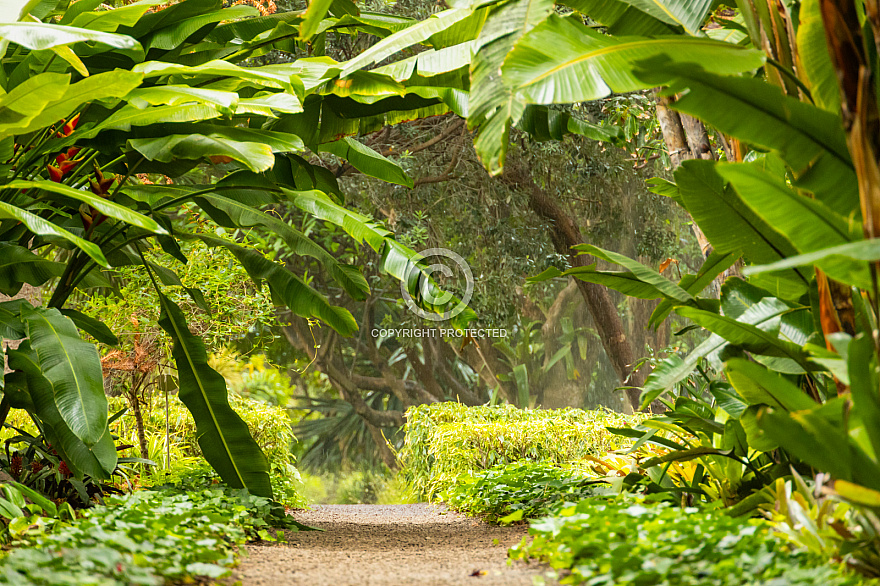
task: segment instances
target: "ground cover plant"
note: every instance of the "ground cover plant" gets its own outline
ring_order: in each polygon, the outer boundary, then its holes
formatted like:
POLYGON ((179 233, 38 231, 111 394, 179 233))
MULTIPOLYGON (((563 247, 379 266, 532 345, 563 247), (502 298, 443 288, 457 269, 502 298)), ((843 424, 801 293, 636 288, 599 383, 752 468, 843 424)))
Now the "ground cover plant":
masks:
POLYGON ((496 466, 487 470, 460 475, 454 484, 440 494, 440 498, 451 507, 468 514, 481 517, 488 522, 506 524, 546 516, 567 502, 575 503, 595 493, 598 480, 577 470, 565 470, 546 462, 519 461, 511 464, 496 466))
MULTIPOLYGON (((82 511, 76 518, 50 524, 28 520, 29 530, 15 535, 14 549, 5 555, 0 566, 0 583, 19 585, 98 584, 103 586, 150 585, 218 579, 229 575, 236 558, 236 549, 247 541, 283 539, 283 530, 297 530, 301 527, 268 499, 251 495, 247 491, 214 484, 192 481, 185 485, 157 490, 140 490, 123 496, 108 498, 107 504, 82 511)), ((17 522, 13 519, 9 524, 10 529, 17 522)))
POLYGON ((529 410, 517 409, 510 405, 468 407, 459 403, 448 402, 412 407, 407 412, 405 444, 398 454, 401 465, 400 474, 420 497, 430 499, 454 485, 461 475, 523 460, 544 461, 560 466, 574 463, 632 443, 629 439, 611 433, 606 427, 621 427, 641 421, 644 415, 629 416, 604 410, 588 411, 574 409, 552 410, 529 410))
POLYGON ((623 499, 587 499, 562 510, 556 515, 532 523, 529 537, 510 551, 514 559, 541 559, 561 571, 563 584, 620 585, 766 585, 789 584, 841 586, 874 583, 857 575, 841 573, 841 568, 828 565, 825 560, 802 550, 791 550, 773 534, 767 521, 735 519, 717 510, 701 510, 697 508, 679 508, 669 503, 648 503, 631 497, 623 499))
MULTIPOLYGON (((656 416, 630 428, 612 428, 607 432, 642 438, 645 423, 652 432, 649 438, 612 452, 559 462, 545 456, 552 452, 534 451, 517 461, 485 468, 464 466, 435 497, 457 510, 497 524, 529 522, 531 537, 510 551, 512 559, 539 559, 564 572, 564 583, 613 584, 874 584, 864 576, 875 576, 877 558, 873 553, 878 533, 876 516, 833 495, 817 496, 825 489, 796 475, 793 481, 778 479, 773 486, 736 500, 737 486, 730 481, 754 464, 730 454, 727 459, 702 465, 702 456, 718 456, 716 447, 697 449, 690 459, 683 459, 677 441, 694 423, 683 415, 697 416, 680 405, 663 419, 656 416), (724 509, 725 499, 735 504, 724 509), (723 494, 714 491, 720 487, 728 490, 723 494)), ((436 422, 425 412, 426 424, 442 430, 443 420, 466 421, 472 418, 461 410, 473 411, 472 419, 506 423, 507 428, 527 427, 530 419, 517 410, 434 406, 418 408, 435 414, 436 422)), ((431 451, 436 469, 452 472, 454 466, 443 463, 445 457, 460 465, 463 460, 453 451, 431 451)), ((565 417, 589 421, 591 415, 565 411, 565 417)))

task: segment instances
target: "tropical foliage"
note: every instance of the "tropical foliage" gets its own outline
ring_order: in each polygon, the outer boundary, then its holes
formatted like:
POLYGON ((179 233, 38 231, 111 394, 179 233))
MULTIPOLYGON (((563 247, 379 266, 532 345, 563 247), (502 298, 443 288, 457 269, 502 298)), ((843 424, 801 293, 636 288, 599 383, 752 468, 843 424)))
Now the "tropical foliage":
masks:
POLYGON ((546 518, 532 525, 533 540, 524 540, 510 551, 515 559, 540 558, 561 571, 563 584, 685 584, 689 585, 780 584, 862 584, 863 578, 842 574, 838 568, 826 565, 806 552, 789 551, 773 535, 766 521, 735 519, 716 512, 649 503, 630 498, 614 500, 588 499, 562 510, 558 516, 546 518))
POLYGON ((0 583, 33 585, 66 583, 73 584, 99 583, 116 586, 132 584, 159 585, 174 581, 214 580, 230 575, 236 548, 248 540, 274 541, 283 528, 297 530, 297 526, 266 498, 253 496, 242 490, 231 490, 222 486, 188 484, 186 492, 171 488, 159 491, 140 491, 110 500, 107 506, 95 507, 78 518, 52 524, 19 516, 8 526, 27 524, 28 532, 14 536, 16 549, 5 558, 0 583))
MULTIPOLYGON (((232 239, 182 228, 175 218, 194 206, 221 227, 232 229, 262 226, 278 234, 293 252, 317 259, 347 294, 360 299, 370 290, 357 269, 339 263, 331 254, 294 227, 263 212, 262 207, 284 201, 324 221, 335 224, 382 255, 382 268, 409 285, 418 301, 435 284, 419 277, 413 252, 389 238, 390 232, 342 207, 334 175, 300 156, 306 151, 331 153, 364 172, 395 183, 412 183, 395 163, 346 136, 401 119, 444 112, 458 105, 457 94, 413 84, 412 90, 389 74, 363 72, 359 69, 426 37, 428 29, 421 25, 343 65, 325 57, 310 57, 285 66, 247 66, 246 60, 276 47, 291 49, 316 33, 314 14, 291 13, 260 17, 254 8, 205 0, 187 0, 158 11, 156 1, 104 10, 95 3, 17 2, 4 12, 1 108, 7 120, 0 129, 4 158, 0 200, 0 244, 3 248, 2 293, 14 296, 24 284, 50 287, 51 295, 43 308, 18 299, 1 303, 3 339, 17 342, 5 352, 12 372, 4 377, 4 408, 27 409, 39 422, 41 431, 76 477, 108 478, 118 462, 109 428, 98 353, 78 330, 112 345, 117 338, 104 324, 67 307, 75 291, 114 287, 116 267, 140 266, 157 292, 161 327, 171 339, 180 397, 196 419, 203 454, 229 484, 271 497, 268 463, 242 421, 228 405, 225 382, 208 364, 203 341, 190 331, 179 306, 162 289, 183 284, 163 259, 145 251, 162 249, 166 258, 186 262, 180 242, 194 239, 230 252, 258 285, 267 282, 274 301, 299 316, 322 321, 345 336, 357 330, 355 319, 284 267, 232 239), (175 178, 203 161, 218 165, 220 176, 200 187, 148 180, 146 174, 175 178), (352 78, 340 84, 333 80, 343 74, 352 78)), ((357 34, 360 28, 389 35, 393 30, 374 27, 375 17, 351 20, 339 25, 341 34, 357 34)), ((191 287, 187 291, 197 305, 208 308, 203 292, 191 287)), ((450 23, 465 13, 437 20, 450 23)))
POLYGON ((586 411, 574 409, 554 410, 521 410, 508 405, 495 407, 483 406, 469 408, 457 403, 438 403, 411 408, 408 412, 404 445, 398 455, 401 462, 400 474, 411 486, 416 495, 430 499, 457 483, 461 475, 478 472, 523 460, 544 461, 558 465, 573 465, 592 456, 631 445, 630 440, 617 437, 605 428, 628 426, 643 419, 641 415, 627 416, 609 411, 586 411))

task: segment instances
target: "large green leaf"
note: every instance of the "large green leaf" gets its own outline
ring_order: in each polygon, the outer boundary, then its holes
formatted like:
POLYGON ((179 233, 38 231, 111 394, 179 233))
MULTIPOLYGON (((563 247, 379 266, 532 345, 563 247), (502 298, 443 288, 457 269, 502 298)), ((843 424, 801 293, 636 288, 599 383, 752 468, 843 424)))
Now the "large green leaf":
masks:
POLYGON ((221 117, 221 112, 213 106, 206 104, 184 104, 175 106, 167 105, 140 109, 130 105, 124 106, 90 129, 79 131, 73 135, 83 138, 91 138, 106 130, 117 130, 130 131, 133 126, 144 126, 162 123, 177 123, 196 122, 221 117))
POLYGON ((216 60, 194 66, 153 61, 138 64, 131 69, 142 74, 147 78, 170 76, 190 76, 207 77, 212 80, 216 78, 233 78, 268 87, 292 91, 294 88, 292 75, 297 71, 286 64, 282 67, 273 66, 255 67, 241 67, 226 61, 216 60))
POLYGON ((327 221, 342 228, 359 243, 366 241, 368 245, 376 251, 380 251, 384 245, 386 237, 392 236, 391 232, 381 226, 370 218, 352 211, 334 202, 325 194, 317 190, 305 191, 294 191, 282 187, 282 190, 290 201, 296 206, 321 220, 327 221))
POLYGON ((57 73, 46 72, 31 77, 1 97, 0 98, 0 138, 12 135, 20 129, 25 128, 39 115, 48 104, 61 98, 69 85, 70 75, 57 73))
POLYGON ((201 339, 190 332, 183 315, 178 306, 160 292, 161 313, 159 324, 173 340, 172 354, 177 368, 179 380, 179 397, 192 414, 196 423, 198 442, 204 456, 225 482, 235 488, 246 488, 254 495, 272 498, 268 461, 251 434, 246 423, 229 405, 225 379, 208 365, 205 347, 201 339))
MULTIPOLYGON (((731 252, 723 253, 713 250, 704 262, 697 274, 685 274, 677 285, 694 297, 707 287, 720 275, 733 266, 738 259, 738 255, 731 252)), ((648 325, 656 327, 666 319, 673 307, 673 303, 668 299, 664 299, 657 306, 650 317, 648 325)))
MULTIPOLYGON (((684 162, 674 173, 682 203, 716 250, 721 253, 743 254, 748 262, 758 264, 774 262, 797 254, 797 249, 787 239, 761 218, 728 186, 717 172, 714 161, 693 160, 684 162)), ((789 271, 775 274, 775 283, 761 283, 767 288, 772 288, 774 294, 784 298, 796 298, 807 291, 810 279, 808 271, 789 271)))
POLYGON ((681 303, 691 303, 695 301, 692 295, 654 270, 623 255, 588 244, 582 244, 574 247, 578 254, 589 254, 606 261, 622 266, 630 271, 642 281, 654 287, 664 296, 675 300, 681 303))
POLYGON ((582 24, 579 19, 552 15, 521 38, 505 61, 502 70, 503 79, 517 94, 530 103, 573 103, 603 98, 614 92, 619 93, 654 87, 657 83, 640 79, 636 75, 636 63, 657 56, 686 55, 688 60, 711 64, 713 70, 721 74, 734 74, 759 68, 763 65, 764 54, 758 51, 709 39, 674 37, 651 39, 632 37, 617 38, 602 34, 582 24))
POLYGON ((241 246, 226 240, 205 235, 199 235, 200 239, 211 247, 224 247, 232 253, 245 269, 253 280, 258 284, 265 280, 269 285, 274 299, 278 300, 288 307, 294 314, 309 319, 316 319, 325 323, 344 336, 353 335, 358 329, 357 322, 348 310, 341 307, 332 306, 325 297, 306 284, 297 276, 279 264, 270 260, 255 250, 241 246))
POLYGON ((758 424, 764 432, 792 455, 817 469, 830 474, 836 479, 850 481, 875 489, 880 489, 880 466, 855 444, 848 436, 845 415, 846 399, 838 397, 810 410, 787 413, 782 411, 765 408, 758 416, 758 424))
POLYGON ((347 161, 357 169, 366 175, 372 176, 387 182, 402 185, 409 188, 413 188, 413 180, 403 170, 399 165, 383 156, 354 138, 346 137, 338 141, 320 145, 320 151, 329 152, 347 161))
MULTIPOLYGON (((801 195, 789 187, 782 177, 777 177, 753 164, 739 163, 735 164, 721 164, 717 166, 718 173, 731 184, 745 203, 769 225, 782 234, 802 253, 862 239, 860 227, 851 223, 818 200, 801 195)), ((840 280, 855 276, 860 277, 856 284, 863 288, 870 288, 871 282, 867 267, 854 261, 849 263, 839 260, 831 263, 818 263, 831 277, 840 280)))
POLYGON ((437 50, 431 49, 421 52, 416 55, 377 68, 371 71, 379 74, 386 75, 399 82, 410 80, 413 76, 430 77, 457 70, 470 64, 472 53, 476 46, 476 41, 468 41, 437 50))
POLYGON ((0 23, 0 39, 13 43, 32 50, 42 50, 82 42, 94 42, 118 49, 132 49, 139 48, 140 44, 134 39, 128 36, 101 32, 67 26, 30 22, 0 23))
POLYGON ((619 292, 630 297, 649 300, 665 298, 662 292, 655 286, 645 282, 632 272, 626 271, 604 271, 596 270, 594 264, 584 267, 574 267, 563 272, 554 267, 549 268, 538 275, 527 279, 527 283, 536 283, 555 278, 570 276, 585 282, 599 284, 619 292))
POLYGON ((812 99, 817 106, 835 114, 840 113, 840 92, 837 79, 828 49, 820 7, 820 0, 802 0, 799 12, 799 24, 797 28, 797 50, 804 78, 809 87, 812 99))
POLYGON ((60 311, 64 316, 68 318, 81 330, 89 334, 99 342, 110 345, 117 345, 120 341, 103 322, 74 309, 61 309, 60 311))
POLYGON ((27 190, 31 189, 42 190, 68 197, 87 204, 107 216, 146 230, 155 234, 165 235, 169 233, 154 220, 139 213, 127 207, 95 195, 88 191, 74 189, 66 185, 50 181, 30 181, 16 180, 6 184, 8 188, 27 190))
POLYGON ((651 85, 672 84, 669 91, 683 93, 672 105, 675 109, 697 117, 718 130, 752 144, 777 152, 798 176, 798 185, 812 192, 829 207, 844 217, 859 207, 857 180, 847 147, 845 135, 838 116, 792 97, 784 95, 781 89, 758 79, 715 75, 696 65, 656 61, 638 75, 651 85))
POLYGON ((17 134, 27 133, 48 126, 68 117, 84 104, 97 100, 101 100, 109 98, 121 98, 140 85, 143 79, 143 75, 129 71, 117 69, 107 72, 96 74, 68 86, 57 99, 49 101, 44 108, 26 124, 18 126, 15 130, 17 134))
POLYGON ((116 7, 112 10, 88 11, 79 13, 65 24, 75 27, 104 32, 113 32, 121 26, 133 26, 147 12, 154 6, 162 4, 164 0, 141 0, 128 5, 116 7))
MULTIPOLYGON (((743 348, 754 353, 763 355, 785 357, 805 366, 807 355, 802 348, 791 342, 781 339, 773 332, 765 331, 753 325, 724 316, 692 307, 677 307, 676 312, 721 337, 729 343, 743 348)), ((761 302, 767 304, 767 315, 778 315, 792 309, 778 300, 766 299, 761 302)))
POLYGON ((105 432, 107 425, 107 401, 104 392, 101 363, 95 346, 81 339, 74 323, 56 309, 34 308, 23 307, 22 318, 26 324, 31 346, 38 356, 40 368, 43 375, 52 385, 55 403, 60 414, 73 433, 89 447, 94 446, 105 432))
POLYGON ((860 334, 849 343, 847 359, 851 394, 853 402, 853 414, 861 424, 865 434, 870 441, 875 457, 880 453, 880 395, 877 391, 880 387, 875 347, 870 335, 860 334))
POLYGON ((206 103, 212 105, 225 114, 231 115, 235 110, 239 100, 238 94, 234 92, 207 89, 182 85, 162 85, 150 87, 143 87, 130 92, 125 98, 127 102, 140 109, 150 106, 163 105, 176 105, 190 103, 206 103))
POLYGON ((381 61, 412 45, 422 43, 435 34, 466 18, 471 14, 471 10, 463 9, 450 9, 433 15, 426 19, 386 37, 368 49, 352 59, 341 64, 342 70, 340 76, 344 77, 354 72, 365 69, 370 65, 381 61))
POLYGON ((144 46, 146 50, 155 49, 173 50, 177 48, 194 35, 208 26, 216 23, 259 15, 259 11, 252 6, 239 4, 220 10, 199 14, 192 17, 175 22, 152 33, 144 39, 144 46))
POLYGON ((299 39, 308 40, 312 38, 317 30, 320 23, 325 17, 333 0, 309 0, 307 8, 303 16, 299 31, 299 39))
MULTIPOLYGON (((684 358, 674 355, 662 361, 648 377, 642 389, 641 408, 644 408, 662 394, 671 390, 693 372, 701 360, 706 358, 717 367, 721 366, 718 354, 730 342, 719 335, 713 334, 693 350, 684 358)), ((751 326, 766 333, 771 338, 777 341, 782 317, 791 311, 791 307, 773 298, 759 300, 737 317, 739 323, 746 327, 751 326)), ((694 308, 683 307, 682 310, 690 310, 694 308)), ((789 350, 795 350, 789 346, 789 350)))
POLYGON ((302 152, 305 147, 299 136, 290 133, 273 131, 260 128, 252 128, 224 125, 217 123, 204 122, 173 125, 165 124, 144 129, 141 138, 162 136, 162 134, 192 134, 213 135, 237 142, 260 143, 269 146, 273 153, 279 153, 302 152))
POLYGON ((606 27, 608 33, 615 36, 625 35, 638 36, 669 35, 676 33, 674 27, 638 9, 630 3, 620 0, 562 0, 561 3, 577 11, 587 15, 592 19, 606 27))
MULTIPOLYGON (((800 255, 793 255, 778 261, 763 265, 744 268, 744 274, 748 276, 759 275, 766 272, 783 270, 822 263, 822 266, 834 267, 836 274, 840 275, 846 267, 852 267, 852 261, 872 262, 880 259, 880 239, 868 239, 839 245, 800 255)), ((840 278, 845 283, 854 284, 860 281, 862 277, 861 267, 857 267, 858 271, 840 278)))
POLYGON ((492 175, 499 173, 503 167, 511 125, 516 124, 524 112, 525 103, 508 86, 499 74, 499 70, 514 45, 524 34, 549 16, 553 10, 553 0, 512 0, 493 7, 489 14, 477 40, 471 71, 468 117, 469 128, 480 127, 475 140, 475 148, 482 162, 492 175))
POLYGON ((9 366, 17 371, 10 376, 21 374, 15 378, 16 396, 23 397, 32 405, 42 425, 48 442, 68 466, 76 478, 81 479, 85 474, 98 479, 108 479, 116 466, 117 454, 107 423, 106 416, 104 423, 105 431, 94 446, 88 446, 73 433, 61 415, 56 404, 52 384, 43 375, 36 355, 26 341, 16 350, 8 348, 9 366))
POLYGON ((42 285, 50 279, 56 277, 60 277, 63 273, 65 265, 39 256, 23 247, 0 241, 0 293, 10 296, 17 294, 23 283, 38 287, 42 285))
POLYGON ((69 241, 82 250, 102 266, 110 268, 109 264, 100 249, 95 243, 87 241, 56 225, 30 212, 4 202, 0 202, 0 218, 11 218, 19 221, 35 234, 50 237, 58 237, 69 241))
POLYGON ((215 157, 233 160, 241 163, 253 172, 261 172, 271 168, 275 160, 271 147, 262 143, 233 141, 218 135, 207 135, 191 134, 189 135, 174 135, 144 139, 131 139, 127 142, 132 148, 140 153, 148 160, 169 163, 176 159, 200 160, 215 157))
POLYGON ((287 223, 265 212, 257 210, 246 204, 227 197, 212 194, 201 196, 195 200, 200 204, 207 201, 211 206, 223 211, 240 227, 262 226, 285 241, 292 252, 298 255, 307 255, 317 259, 343 289, 355 299, 362 300, 369 292, 369 286, 360 271, 355 267, 342 264, 322 247, 287 223))
POLYGON ((788 411, 792 411, 815 408, 816 404, 804 391, 780 375, 756 363, 740 358, 734 358, 727 361, 725 368, 725 374, 729 382, 749 405, 758 405, 762 404, 788 411))
POLYGON ((18 340, 26 338, 27 334, 25 325, 21 320, 21 307, 25 305, 30 305, 25 299, 14 299, 12 300, 0 303, 0 337, 9 340, 18 340))
POLYGON ((701 28, 714 3, 714 0, 621 0, 627 3, 663 22, 673 25, 681 26, 689 35, 698 36, 702 34, 701 28))
POLYGON ((264 92, 252 97, 240 99, 235 109, 236 115, 241 115, 250 113, 273 118, 277 117, 277 113, 295 114, 303 111, 303 107, 297 96, 291 93, 281 92, 272 93, 264 92))

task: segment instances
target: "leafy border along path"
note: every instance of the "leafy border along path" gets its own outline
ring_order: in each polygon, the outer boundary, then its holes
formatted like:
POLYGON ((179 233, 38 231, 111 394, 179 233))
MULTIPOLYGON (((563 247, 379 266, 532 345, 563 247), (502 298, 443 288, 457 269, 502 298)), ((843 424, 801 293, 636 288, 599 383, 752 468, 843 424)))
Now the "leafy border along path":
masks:
POLYGON ((246 586, 278 586, 282 584, 306 584, 310 586, 377 585, 399 586, 403 584, 434 585, 488 584, 497 585, 531 585, 543 578, 548 585, 556 582, 545 577, 546 566, 537 564, 507 563, 507 549, 520 541, 527 531, 527 526, 505 527, 492 526, 430 504, 406 505, 334 505, 316 506, 314 510, 294 514, 298 521, 326 531, 291 533, 287 544, 271 545, 247 545, 249 557, 243 557, 235 576, 246 586))

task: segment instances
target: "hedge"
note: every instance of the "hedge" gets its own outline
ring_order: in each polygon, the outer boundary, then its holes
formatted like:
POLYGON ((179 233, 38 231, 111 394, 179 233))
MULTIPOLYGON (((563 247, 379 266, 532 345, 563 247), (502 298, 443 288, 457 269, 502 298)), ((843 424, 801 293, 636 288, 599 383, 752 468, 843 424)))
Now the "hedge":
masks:
POLYGON ((398 454, 402 477, 420 498, 433 499, 454 484, 459 476, 523 460, 548 462, 564 467, 575 465, 587 455, 597 455, 631 445, 631 441, 608 432, 606 427, 622 427, 638 424, 645 418, 644 414, 626 415, 606 410, 585 411, 580 409, 540 410, 522 410, 509 405, 468 407, 458 403, 449 402, 416 406, 407 409, 404 444, 398 454))

